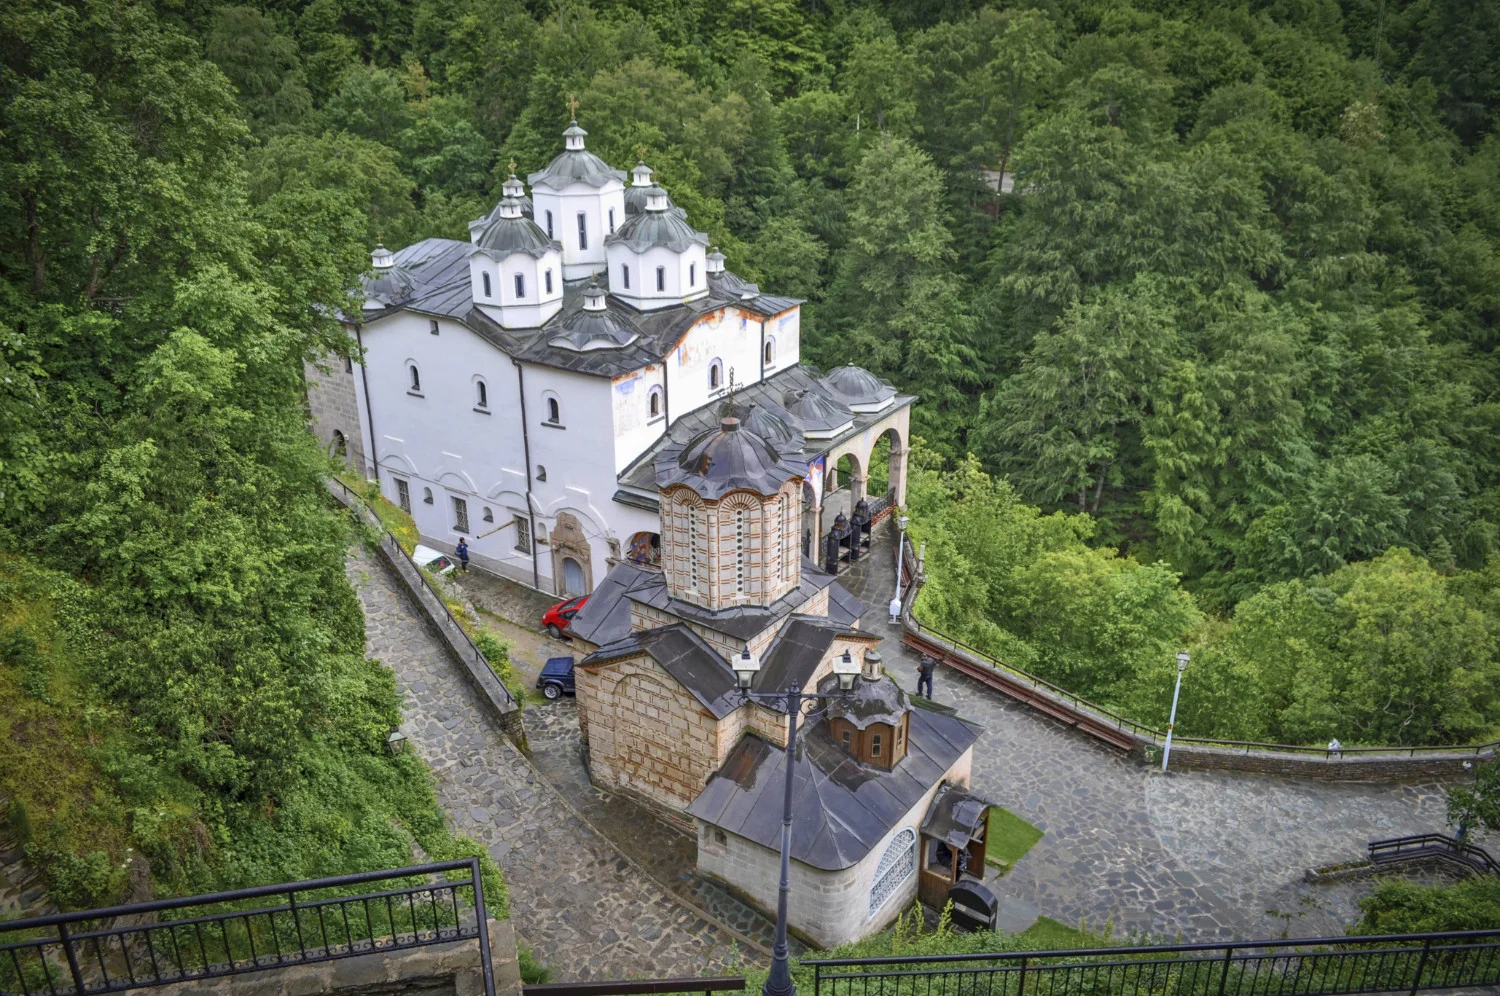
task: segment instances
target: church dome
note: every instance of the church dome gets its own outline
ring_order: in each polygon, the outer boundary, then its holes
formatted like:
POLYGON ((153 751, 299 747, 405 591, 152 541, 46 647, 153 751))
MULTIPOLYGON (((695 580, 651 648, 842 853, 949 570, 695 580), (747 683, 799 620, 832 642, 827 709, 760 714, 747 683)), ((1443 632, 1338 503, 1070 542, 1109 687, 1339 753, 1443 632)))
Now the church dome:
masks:
POLYGON ((605 349, 618 349, 629 345, 639 338, 639 333, 629 321, 607 309, 606 291, 594 284, 584 291, 584 307, 564 320, 548 340, 549 345, 577 352, 587 352, 605 349))
POLYGON ((370 273, 361 278, 365 301, 361 310, 373 311, 391 307, 408 299, 415 288, 415 280, 407 271, 396 265, 393 254, 380 243, 371 254, 372 268, 370 273))
POLYGON ((773 445, 763 437, 745 429, 739 419, 732 417, 723 418, 718 426, 704 430, 682 446, 667 446, 657 459, 657 484, 663 489, 680 484, 686 485, 703 498, 717 500, 732 491, 747 490, 766 496, 775 495, 788 480, 806 476, 806 467, 790 457, 783 457, 773 445))
MULTIPOLYGON (((849 692, 831 696, 827 708, 828 718, 846 720, 859 730, 864 730, 873 724, 898 725, 910 708, 906 693, 890 678, 882 676, 873 679, 863 675, 855 681, 854 686, 849 692)), ((819 692, 836 692, 836 677, 828 676, 819 684, 819 692)))
POLYGON ((816 386, 800 393, 792 392, 787 395, 784 403, 787 410, 802 421, 804 434, 811 438, 828 438, 852 424, 853 412, 849 407, 834 400, 816 386))
POLYGON ((779 409, 774 411, 766 405, 756 404, 751 409, 743 424, 745 430, 768 440, 780 451, 800 450, 802 443, 800 430, 792 424, 791 415, 779 409))
POLYGON ((551 238, 532 220, 523 216, 521 200, 508 196, 501 201, 494 216, 478 234, 474 245, 493 259, 502 259, 514 253, 525 253, 539 259, 549 251, 560 249, 560 244, 551 238))
POLYGON ((865 369, 852 365, 845 365, 830 370, 819 382, 836 400, 854 411, 871 411, 883 408, 896 396, 896 389, 865 369))
POLYGON ((747 281, 722 267, 723 254, 719 254, 719 270, 710 269, 709 278, 711 284, 720 294, 739 300, 750 300, 760 295, 758 285, 747 281))
POLYGON ((555 190, 560 190, 574 183, 584 183, 594 187, 603 187, 612 181, 624 182, 627 174, 611 167, 599 157, 584 147, 584 138, 588 133, 574 120, 564 132, 566 149, 552 160, 544 170, 529 175, 528 181, 532 187, 543 185, 555 190))
POLYGON ((678 253, 684 252, 695 245, 706 247, 709 241, 706 233, 697 232, 686 220, 685 213, 672 207, 666 190, 654 184, 649 187, 635 187, 629 189, 639 191, 645 202, 641 213, 629 216, 616 232, 606 237, 605 244, 610 247, 623 246, 639 255, 654 247, 663 247, 678 253))

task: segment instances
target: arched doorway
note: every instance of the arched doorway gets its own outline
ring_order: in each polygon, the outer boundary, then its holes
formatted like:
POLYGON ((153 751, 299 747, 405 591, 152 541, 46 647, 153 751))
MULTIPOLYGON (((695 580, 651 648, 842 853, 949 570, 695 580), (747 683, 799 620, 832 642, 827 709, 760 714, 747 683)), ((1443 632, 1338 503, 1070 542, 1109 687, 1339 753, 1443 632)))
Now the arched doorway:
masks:
POLYGON ((854 506, 865 494, 865 480, 859 459, 850 453, 841 454, 836 463, 828 472, 822 504, 822 532, 826 533, 837 516, 841 513, 848 517, 853 514, 854 506))
POLYGON ((563 567, 563 594, 570 596, 585 594, 585 579, 584 570, 577 560, 570 557, 564 557, 562 561, 563 567))
POLYGON ((896 505, 905 505, 905 472, 906 451, 898 429, 892 428, 882 433, 877 439, 868 460, 868 493, 871 498, 884 498, 896 505))

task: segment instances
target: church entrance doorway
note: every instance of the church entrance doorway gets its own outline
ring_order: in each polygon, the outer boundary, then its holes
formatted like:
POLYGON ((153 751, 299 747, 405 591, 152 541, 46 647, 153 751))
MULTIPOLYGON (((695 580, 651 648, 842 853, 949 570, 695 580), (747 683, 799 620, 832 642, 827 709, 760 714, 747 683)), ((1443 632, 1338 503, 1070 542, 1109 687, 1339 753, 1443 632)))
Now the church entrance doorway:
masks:
POLYGON ((583 567, 571 557, 565 557, 563 563, 564 595, 577 595, 585 593, 585 583, 583 567))

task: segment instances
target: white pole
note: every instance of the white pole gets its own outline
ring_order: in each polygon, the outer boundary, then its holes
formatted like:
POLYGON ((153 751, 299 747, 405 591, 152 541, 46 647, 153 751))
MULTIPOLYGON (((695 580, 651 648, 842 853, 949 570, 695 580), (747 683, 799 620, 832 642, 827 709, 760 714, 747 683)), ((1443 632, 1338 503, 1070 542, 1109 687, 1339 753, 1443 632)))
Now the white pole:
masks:
POLYGON ((1162 773, 1167 771, 1175 723, 1175 717, 1179 699, 1182 676, 1188 662, 1189 656, 1185 651, 1177 656, 1178 667, 1167 733, 1164 746, 1162 764, 1162 773))
POLYGON ((898 555, 895 579, 895 593, 889 606, 890 622, 894 624, 900 621, 903 609, 902 586, 902 572, 904 548, 904 532, 908 522, 907 517, 900 514, 898 509, 893 519, 898 529, 898 555))

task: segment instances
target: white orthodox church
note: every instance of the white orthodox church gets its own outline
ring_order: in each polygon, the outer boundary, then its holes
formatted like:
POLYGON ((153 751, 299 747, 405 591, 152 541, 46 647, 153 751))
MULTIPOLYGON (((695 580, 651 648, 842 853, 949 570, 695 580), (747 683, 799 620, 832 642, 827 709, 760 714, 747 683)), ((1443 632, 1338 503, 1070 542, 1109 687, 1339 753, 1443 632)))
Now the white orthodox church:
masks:
POLYGON ((865 496, 868 465, 879 441, 887 441, 889 494, 870 497, 902 503, 910 405, 915 400, 854 365, 821 372, 800 362, 800 301, 773 295, 731 273, 642 162, 627 175, 585 149, 586 132, 574 121, 563 134, 565 149, 525 185, 511 174, 492 213, 471 223, 469 242, 431 237, 393 253, 377 246, 358 313, 344 316, 358 356, 307 367, 308 400, 315 433, 415 518, 423 543, 448 551, 465 536, 474 565, 558 595, 590 593, 615 563, 655 568, 661 556, 655 468, 659 454, 717 425, 727 401, 750 429, 800 456, 804 481, 785 528, 788 551, 813 548, 835 514, 865 496))

